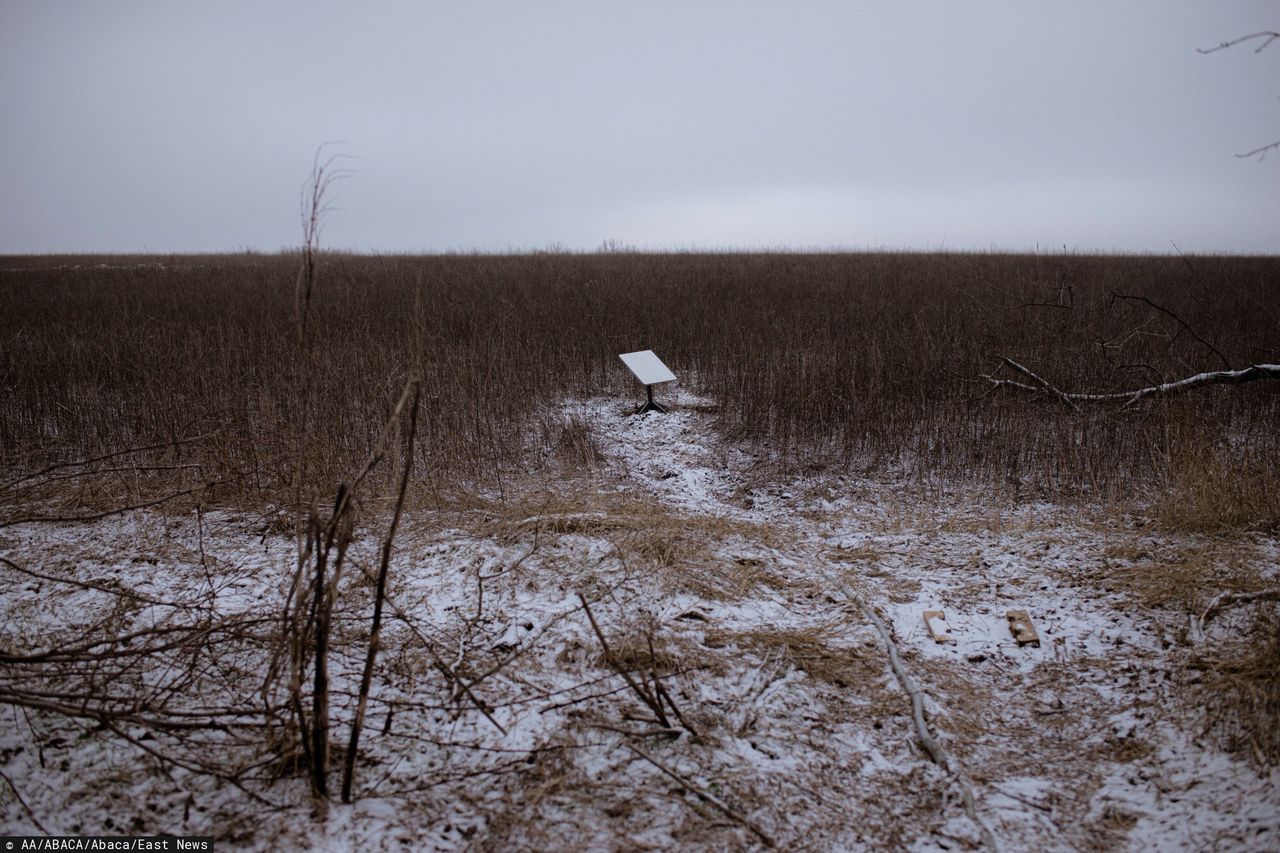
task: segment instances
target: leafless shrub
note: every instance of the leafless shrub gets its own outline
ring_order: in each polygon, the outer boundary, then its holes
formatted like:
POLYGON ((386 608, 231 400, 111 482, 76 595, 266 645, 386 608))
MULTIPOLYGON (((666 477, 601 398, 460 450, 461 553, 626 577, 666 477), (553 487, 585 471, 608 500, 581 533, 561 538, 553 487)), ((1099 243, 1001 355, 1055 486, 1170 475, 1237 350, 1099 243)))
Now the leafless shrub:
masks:
POLYGON ((262 665, 274 618, 268 612, 248 612, 230 618, 212 611, 199 596, 163 601, 120 585, 112 586, 59 577, 0 558, 6 569, 64 587, 92 590, 110 603, 102 615, 83 628, 52 629, 42 626, 39 639, 8 633, 0 640, 0 703, 94 724, 97 731, 119 739, 169 765, 241 784, 261 772, 271 759, 264 757, 265 711, 252 684, 262 665))

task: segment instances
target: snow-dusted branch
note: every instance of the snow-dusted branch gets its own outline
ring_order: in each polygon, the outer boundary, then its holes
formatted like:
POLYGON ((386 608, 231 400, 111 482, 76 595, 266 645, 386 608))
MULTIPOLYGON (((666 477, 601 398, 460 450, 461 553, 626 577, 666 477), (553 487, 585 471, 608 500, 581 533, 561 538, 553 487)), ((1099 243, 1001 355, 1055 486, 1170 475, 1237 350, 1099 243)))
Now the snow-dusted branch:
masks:
POLYGON ((1241 384, 1262 379, 1280 379, 1280 364, 1255 364, 1243 369, 1206 372, 1175 381, 1122 392, 1100 393, 1082 393, 1068 392, 1058 388, 1023 365, 1006 356, 1000 356, 1004 364, 1032 380, 1036 385, 1009 379, 999 378, 990 373, 981 376, 996 387, 1008 387, 1034 394, 1047 393, 1073 406, 1077 403, 1091 403, 1124 402, 1125 407, 1132 406, 1147 397, 1180 393, 1204 386, 1216 384, 1241 384))
POLYGON ((1200 630, 1220 612, 1230 607, 1260 601, 1280 601, 1280 587, 1273 587, 1251 592, 1236 593, 1224 592, 1214 598, 1199 619, 1200 630))
POLYGON ((978 814, 971 784, 960 766, 952 761, 949 755, 933 735, 925 718, 923 694, 902 665, 898 647, 889 626, 876 610, 866 605, 846 588, 843 593, 847 602, 858 610, 864 618, 871 622, 884 644, 891 668, 904 692, 908 695, 912 703, 912 718, 918 741, 933 762, 945 771, 951 774, 960 793, 963 806, 966 814, 978 828, 988 849, 997 851, 1001 849, 996 837, 978 814))

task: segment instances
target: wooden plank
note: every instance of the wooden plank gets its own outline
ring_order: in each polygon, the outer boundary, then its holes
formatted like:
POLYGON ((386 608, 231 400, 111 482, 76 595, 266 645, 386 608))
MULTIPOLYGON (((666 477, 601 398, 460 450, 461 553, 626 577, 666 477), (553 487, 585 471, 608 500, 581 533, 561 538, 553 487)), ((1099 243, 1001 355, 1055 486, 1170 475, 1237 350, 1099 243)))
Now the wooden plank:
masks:
POLYGON ((940 610, 928 610, 923 613, 924 624, 935 642, 939 644, 956 644, 955 638, 950 635, 948 626, 946 625, 944 612, 940 610))
POLYGON ((1028 612, 1024 610, 1012 610, 1007 612, 1006 617, 1009 623, 1010 631, 1020 647, 1028 645, 1039 647, 1040 641, 1037 633, 1034 628, 1028 612))

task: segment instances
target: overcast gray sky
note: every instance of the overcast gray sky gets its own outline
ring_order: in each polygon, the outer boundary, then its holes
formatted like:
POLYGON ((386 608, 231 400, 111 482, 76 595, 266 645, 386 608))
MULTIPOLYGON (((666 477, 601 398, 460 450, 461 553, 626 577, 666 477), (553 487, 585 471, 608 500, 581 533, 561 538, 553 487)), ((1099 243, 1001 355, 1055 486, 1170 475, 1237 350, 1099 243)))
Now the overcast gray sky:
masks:
POLYGON ((0 0, 0 252, 277 250, 301 242, 297 197, 318 144, 339 139, 353 174, 338 186, 322 239, 326 247, 381 251, 592 249, 609 239, 640 248, 845 248, 1115 250, 1280 252, 1280 150, 1261 163, 1232 155, 1280 139, 1280 42, 1258 55, 1248 45, 1203 57, 1195 49, 1262 29, 1280 30, 1280 2, 803 2, 227 2, 20 2, 0 0))

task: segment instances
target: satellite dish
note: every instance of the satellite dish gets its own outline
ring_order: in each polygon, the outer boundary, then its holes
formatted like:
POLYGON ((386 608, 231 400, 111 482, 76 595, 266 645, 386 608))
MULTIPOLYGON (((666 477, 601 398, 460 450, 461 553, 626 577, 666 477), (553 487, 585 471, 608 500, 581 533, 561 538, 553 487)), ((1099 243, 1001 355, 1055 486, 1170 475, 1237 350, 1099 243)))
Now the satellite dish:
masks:
POLYGON ((666 413, 667 409, 653 400, 653 385, 676 381, 676 377, 650 349, 631 353, 619 354, 620 358, 642 384, 646 386, 647 402, 634 414, 643 414, 650 411, 666 413))

